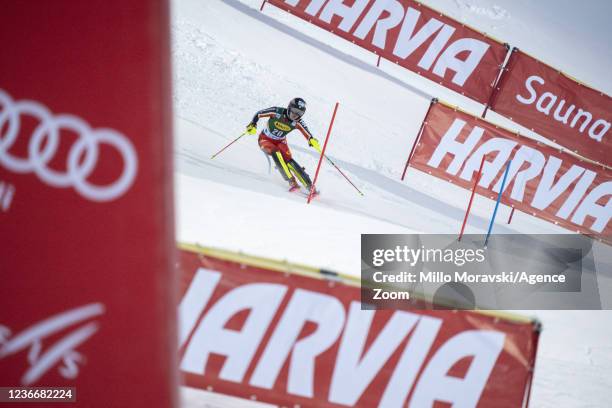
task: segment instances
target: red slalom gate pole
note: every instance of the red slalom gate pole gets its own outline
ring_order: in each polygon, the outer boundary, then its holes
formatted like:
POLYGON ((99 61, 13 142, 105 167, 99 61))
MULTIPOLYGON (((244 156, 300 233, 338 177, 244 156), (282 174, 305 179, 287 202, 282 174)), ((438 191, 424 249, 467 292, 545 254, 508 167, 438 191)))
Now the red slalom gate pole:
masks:
POLYGON ((513 206, 510 214, 509 217, 507 224, 510 224, 514 214, 515 210, 515 209, 513 206))
POLYGON ((260 7, 260 11, 262 11, 264 7, 267 2, 267 0, 263 0, 263 1, 260 7))
POLYGON ((379 67, 380 65, 381 60, 381 56, 379 54, 378 56, 377 65, 375 66, 379 67))
POLYGON ((466 212, 461 229, 458 239, 458 241, 460 241, 464 232, 464 231, 470 211, 475 193, 476 188, 480 180, 483 167, 486 156, 487 155, 483 155, 479 169, 472 191, 466 212))
POLYGON ((402 174, 401 179, 403 181, 405 177, 409 163, 413 154, 424 129, 424 127, 427 121, 427 118, 433 105, 437 102, 437 98, 433 98, 430 102, 430 104, 422 123, 416 138, 413 144, 410 152, 405 166, 402 174))
POLYGON ((309 204, 311 201, 313 193, 315 190, 315 186, 321 166, 322 160, 325 155, 326 146, 327 146, 333 125, 336 115, 339 104, 340 103, 336 102, 332 117, 327 133, 323 148, 320 156, 315 175, 308 197, 307 203, 309 204))

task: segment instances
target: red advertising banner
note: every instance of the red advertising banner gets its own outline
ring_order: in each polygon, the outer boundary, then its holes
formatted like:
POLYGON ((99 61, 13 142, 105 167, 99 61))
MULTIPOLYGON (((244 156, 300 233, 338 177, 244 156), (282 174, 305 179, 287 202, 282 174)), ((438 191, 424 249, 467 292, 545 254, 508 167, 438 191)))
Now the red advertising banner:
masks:
POLYGON ((551 147, 503 129, 481 119, 439 102, 433 106, 425 120, 424 130, 410 162, 410 166, 471 190, 483 156, 487 156, 476 192, 491 198, 497 197, 508 160, 512 160, 506 184, 501 200, 506 204, 574 231, 589 235, 608 243, 612 243, 612 227, 609 222, 612 215, 612 171, 601 166, 595 165, 565 151, 559 151, 551 147))
POLYGON ((441 403, 448 406, 513 408, 522 406, 530 380, 538 337, 534 322, 472 312, 421 310, 361 310, 359 287, 323 278, 321 274, 298 266, 183 245, 180 257, 182 299, 179 308, 181 369, 186 385, 284 406, 319 407, 430 407, 441 403))
POLYGON ((268 0, 269 3, 356 44, 433 81, 482 103, 487 103, 493 90, 493 86, 503 64, 507 51, 505 45, 416 1, 403 0, 379 1, 356 0, 351 3, 336 0, 268 0))
MULTIPOLYGON (((89 1, 4 1, 0 15, 0 36, 3 40, 0 64, 0 387, 71 387, 76 389, 76 407, 177 407, 176 330, 174 280, 175 249, 173 219, 169 6, 167 1, 124 0, 120 1, 93 0, 89 1)), ((43 406, 67 406, 45 402, 43 406)))
POLYGON ((584 157, 612 167, 612 134, 609 132, 612 120, 612 97, 582 84, 574 79, 515 48, 509 59, 506 72, 501 79, 491 105, 491 109, 584 157))

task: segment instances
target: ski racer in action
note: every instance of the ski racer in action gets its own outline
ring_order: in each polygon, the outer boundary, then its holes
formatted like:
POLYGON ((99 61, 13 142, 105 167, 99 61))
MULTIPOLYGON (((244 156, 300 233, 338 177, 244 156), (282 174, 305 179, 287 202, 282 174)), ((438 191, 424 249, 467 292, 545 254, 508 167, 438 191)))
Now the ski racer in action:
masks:
POLYGON ((260 118, 268 118, 268 124, 259 135, 258 143, 261 150, 271 156, 282 176, 290 185, 290 191, 300 190, 296 180, 296 177, 306 189, 310 191, 312 183, 310 177, 305 171, 293 158, 286 140, 287 134, 297 128, 307 140, 310 146, 321 152, 318 140, 313 137, 302 118, 306 110, 306 101, 301 98, 293 98, 287 108, 277 107, 272 107, 258 111, 246 128, 246 133, 254 136, 257 132, 257 123, 260 118))

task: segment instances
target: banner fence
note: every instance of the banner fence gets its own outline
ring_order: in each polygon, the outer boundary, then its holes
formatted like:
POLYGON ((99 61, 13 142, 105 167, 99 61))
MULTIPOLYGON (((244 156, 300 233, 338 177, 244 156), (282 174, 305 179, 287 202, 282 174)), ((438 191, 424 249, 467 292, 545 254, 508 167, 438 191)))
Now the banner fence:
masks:
POLYGON ((512 53, 507 64, 507 72, 502 77, 493 97, 490 109, 520 124, 579 155, 609 167, 612 165, 611 155, 612 143, 609 133, 612 120, 612 97, 583 84, 560 71, 513 47, 512 53))
POLYGON ((608 167, 612 166, 609 153, 612 147, 612 142, 608 135, 611 126, 612 98, 521 51, 495 39, 416 1, 407 0, 375 1, 356 0, 350 6, 335 0, 268 0, 261 4, 269 3, 376 54, 379 66, 381 57, 485 105, 482 117, 490 109, 562 146, 579 155, 608 167))
POLYGON ((418 2, 410 0, 380 1, 373 2, 362 0, 357 0, 350 6, 338 1, 302 0, 268 0, 267 2, 407 69, 481 103, 487 103, 493 91, 495 83, 508 52, 507 46, 495 39, 418 2))
POLYGON ((317 407, 374 407, 433 406, 436 401, 461 406, 519 407, 525 405, 533 369, 539 326, 536 321, 500 314, 431 310, 363 310, 355 280, 332 272, 189 245, 181 245, 180 262, 181 285, 180 322, 180 366, 186 385, 284 406, 317 407))
POLYGON ((483 157, 487 158, 476 192, 493 200, 500 189, 502 171, 508 160, 513 160, 509 175, 508 183, 500 202, 575 232, 585 234, 608 244, 612 243, 612 228, 609 224, 612 213, 612 171, 568 152, 557 149, 500 127, 441 102, 434 105, 425 119, 425 125, 410 161, 410 166, 469 190, 483 157))

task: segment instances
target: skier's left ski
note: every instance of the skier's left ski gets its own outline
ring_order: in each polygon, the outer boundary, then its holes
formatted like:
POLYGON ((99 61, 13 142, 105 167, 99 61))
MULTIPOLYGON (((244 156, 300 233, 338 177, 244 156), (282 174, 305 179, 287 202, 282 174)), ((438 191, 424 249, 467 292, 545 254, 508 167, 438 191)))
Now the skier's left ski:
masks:
MULTIPOLYGON (((310 190, 304 191, 298 186, 293 186, 295 187, 291 187, 288 191, 294 193, 298 193, 306 198, 308 198, 310 193, 310 190)), ((319 196, 320 195, 320 191, 319 190, 315 190, 313 193, 312 198, 315 198, 319 196)))

